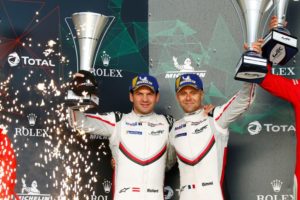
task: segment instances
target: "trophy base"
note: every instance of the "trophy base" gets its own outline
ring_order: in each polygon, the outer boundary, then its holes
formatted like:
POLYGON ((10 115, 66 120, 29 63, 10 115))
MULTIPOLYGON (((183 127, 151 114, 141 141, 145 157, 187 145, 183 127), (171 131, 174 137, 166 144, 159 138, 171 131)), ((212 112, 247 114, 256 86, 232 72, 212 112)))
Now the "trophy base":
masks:
POLYGON ((71 108, 78 107, 86 107, 90 108, 95 107, 99 105, 99 98, 95 95, 94 94, 83 96, 79 96, 75 94, 72 90, 68 90, 67 93, 67 95, 65 99, 65 102, 68 107, 73 107, 71 108))
POLYGON ((245 52, 247 53, 243 54, 238 64, 236 69, 236 73, 234 79, 237 80, 253 83, 258 83, 258 84, 262 82, 268 70, 267 69, 267 60, 264 58, 260 57, 257 53, 253 52, 245 52))
POLYGON ((283 65, 287 63, 298 51, 297 44, 297 38, 289 35, 289 31, 285 29, 281 28, 279 29, 273 29, 269 34, 264 37, 264 42, 262 46, 262 52, 263 57, 267 58, 270 62, 276 65, 279 64, 279 65, 283 65))

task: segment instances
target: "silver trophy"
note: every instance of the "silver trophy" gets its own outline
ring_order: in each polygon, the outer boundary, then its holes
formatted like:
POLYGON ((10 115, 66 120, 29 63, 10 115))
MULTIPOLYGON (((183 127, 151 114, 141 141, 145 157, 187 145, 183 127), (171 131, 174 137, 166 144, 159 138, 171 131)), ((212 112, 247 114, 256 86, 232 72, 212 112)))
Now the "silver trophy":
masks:
POLYGON ((236 80, 240 80, 248 82, 256 83, 260 83, 266 75, 267 71, 267 60, 265 59, 259 54, 253 51, 252 44, 257 41, 258 32, 264 11, 265 11, 270 0, 236 0, 242 12, 242 19, 244 26, 245 24, 246 42, 249 47, 247 51, 243 54, 237 66, 235 77, 236 80))
POLYGON ((77 52, 77 48, 72 31, 67 21, 66 21, 72 34, 76 52, 77 62, 77 71, 84 75, 84 77, 78 77, 73 80, 71 84, 71 89, 67 92, 66 103, 70 106, 83 105, 94 106, 99 104, 99 99, 96 95, 96 91, 97 85, 96 80, 94 76, 95 53, 97 54, 101 44, 103 38, 114 19, 115 18, 96 13, 90 12, 80 12, 72 14, 72 19, 76 32, 76 36, 78 40, 79 52, 79 57, 77 52), (78 71, 78 56, 80 62, 78 71))
POLYGON ((283 65, 287 63, 298 51, 297 44, 297 38, 293 36, 291 36, 289 30, 284 27, 285 25, 284 24, 286 20, 286 13, 289 1, 290 0, 273 0, 274 2, 275 10, 274 14, 277 16, 278 20, 278 26, 274 28, 266 35, 264 39, 264 43, 262 47, 263 52, 263 56, 269 60, 271 62, 275 64, 283 65))

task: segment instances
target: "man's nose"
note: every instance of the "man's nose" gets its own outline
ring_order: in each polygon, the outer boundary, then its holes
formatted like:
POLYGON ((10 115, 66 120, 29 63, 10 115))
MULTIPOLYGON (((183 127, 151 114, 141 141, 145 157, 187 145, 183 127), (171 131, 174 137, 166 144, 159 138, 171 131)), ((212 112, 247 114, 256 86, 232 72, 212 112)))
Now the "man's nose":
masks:
POLYGON ((142 101, 143 100, 144 101, 148 101, 148 99, 147 95, 143 95, 142 101))
POLYGON ((190 100, 191 99, 191 95, 189 94, 186 95, 186 100, 190 100))

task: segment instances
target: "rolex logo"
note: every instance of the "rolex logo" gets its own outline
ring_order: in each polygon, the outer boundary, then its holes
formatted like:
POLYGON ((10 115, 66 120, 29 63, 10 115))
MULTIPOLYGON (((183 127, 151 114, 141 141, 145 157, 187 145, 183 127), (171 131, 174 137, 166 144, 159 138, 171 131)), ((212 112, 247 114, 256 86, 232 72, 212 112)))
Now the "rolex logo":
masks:
POLYGON ((105 193, 109 193, 111 190, 112 183, 110 181, 106 180, 102 183, 105 193))
POLYGON ((103 66, 107 67, 109 64, 111 58, 104 50, 103 53, 101 57, 103 66))
POLYGON ((34 113, 30 113, 29 115, 28 113, 27 119, 28 117, 28 121, 30 126, 34 126, 36 122, 37 117, 34 113))
POLYGON ((283 184, 283 182, 277 179, 276 179, 272 181, 271 184, 274 191, 274 192, 278 192, 276 193, 280 192, 282 184, 283 184))

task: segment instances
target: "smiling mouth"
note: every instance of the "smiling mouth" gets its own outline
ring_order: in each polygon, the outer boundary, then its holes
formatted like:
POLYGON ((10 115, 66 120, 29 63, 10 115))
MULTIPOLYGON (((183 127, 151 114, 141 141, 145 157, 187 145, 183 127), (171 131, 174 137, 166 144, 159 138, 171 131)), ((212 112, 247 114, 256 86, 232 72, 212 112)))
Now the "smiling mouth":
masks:
POLYGON ((141 106, 146 107, 150 106, 150 104, 141 104, 141 106))

